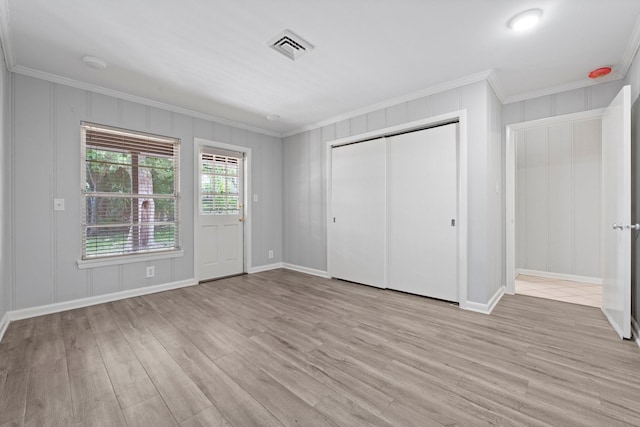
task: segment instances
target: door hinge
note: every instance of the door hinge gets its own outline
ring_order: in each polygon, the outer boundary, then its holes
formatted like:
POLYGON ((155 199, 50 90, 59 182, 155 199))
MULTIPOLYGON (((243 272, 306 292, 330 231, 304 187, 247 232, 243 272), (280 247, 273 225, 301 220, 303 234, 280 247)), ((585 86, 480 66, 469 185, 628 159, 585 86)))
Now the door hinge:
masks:
POLYGON ((456 221, 455 219, 451 219, 451 227, 455 227, 456 221))

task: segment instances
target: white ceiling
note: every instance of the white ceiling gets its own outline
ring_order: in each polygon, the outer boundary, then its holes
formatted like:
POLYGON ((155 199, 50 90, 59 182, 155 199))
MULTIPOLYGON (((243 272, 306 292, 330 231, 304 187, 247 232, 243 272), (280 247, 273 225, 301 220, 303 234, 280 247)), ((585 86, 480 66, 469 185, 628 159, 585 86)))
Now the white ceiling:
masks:
POLYGON ((390 100, 446 85, 488 76, 504 103, 594 83, 585 77, 591 69, 609 64, 615 71, 605 80, 624 77, 640 42, 640 0, 171 0, 0 0, 0 26, 8 67, 12 71, 118 95, 126 94, 129 99, 143 98, 152 104, 163 103, 281 134, 390 100), (270 49, 266 42, 287 28, 314 44, 315 49, 294 62, 270 49), (506 24, 515 13, 535 7, 545 11, 540 25, 527 33, 514 33, 506 24), (98 56, 110 64, 106 70, 89 69, 80 59, 83 55, 98 56), (281 115, 280 121, 267 121, 268 113, 281 115))

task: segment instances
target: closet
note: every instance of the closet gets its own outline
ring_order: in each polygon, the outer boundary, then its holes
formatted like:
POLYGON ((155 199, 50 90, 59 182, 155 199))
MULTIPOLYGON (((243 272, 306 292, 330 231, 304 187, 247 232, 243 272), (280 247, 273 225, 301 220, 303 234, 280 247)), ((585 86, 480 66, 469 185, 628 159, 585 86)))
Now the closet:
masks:
POLYGON ((450 301, 458 301, 457 255, 458 163, 458 125, 455 123, 341 146, 333 146, 331 156, 331 209, 330 230, 331 234, 330 255, 331 275, 336 278, 373 286, 392 289, 450 301))

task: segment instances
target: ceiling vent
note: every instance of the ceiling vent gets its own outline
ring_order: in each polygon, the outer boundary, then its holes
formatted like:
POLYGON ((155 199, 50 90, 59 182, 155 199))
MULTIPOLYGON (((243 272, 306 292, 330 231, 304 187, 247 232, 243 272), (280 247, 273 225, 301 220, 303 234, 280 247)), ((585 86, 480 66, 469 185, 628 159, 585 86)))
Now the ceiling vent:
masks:
POLYGON ((269 43, 270 47, 292 60, 295 60, 307 52, 311 51, 315 47, 308 42, 289 30, 285 30, 270 40, 269 43))

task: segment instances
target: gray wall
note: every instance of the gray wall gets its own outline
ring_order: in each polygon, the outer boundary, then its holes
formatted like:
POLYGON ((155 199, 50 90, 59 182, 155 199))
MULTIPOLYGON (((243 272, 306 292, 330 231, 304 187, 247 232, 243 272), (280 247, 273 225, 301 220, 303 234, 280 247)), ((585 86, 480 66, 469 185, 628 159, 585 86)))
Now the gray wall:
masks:
MULTIPOLYGON (((631 145, 632 155, 632 209, 631 222, 640 222, 640 172, 640 151, 637 147, 640 142, 640 57, 636 52, 635 58, 628 72, 624 84, 631 84, 632 98, 632 141, 631 145)), ((640 250, 638 234, 636 233, 632 242, 632 316, 638 321, 640 321, 640 286, 639 282, 640 272, 640 250)))
POLYGON ((501 181, 501 167, 497 164, 501 158, 500 142, 497 129, 501 113, 497 99, 486 81, 482 81, 393 106, 285 138, 284 143, 284 162, 287 167, 284 173, 284 262, 299 266, 323 271, 327 270, 326 248, 327 242, 326 217, 326 164, 325 141, 362 134, 370 131, 467 108, 468 118, 468 230, 469 234, 468 261, 468 300, 484 304, 502 284, 501 209, 501 194, 495 192, 493 180, 501 181))
POLYGON ((252 193, 259 195, 259 202, 252 204, 253 267, 282 261, 282 142, 280 138, 263 135, 199 119, 21 75, 13 75, 13 125, 11 190, 12 226, 11 253, 13 253, 10 308, 19 309, 194 278, 194 250, 193 244, 194 220, 194 136, 252 148, 252 193), (80 186, 80 124, 83 120, 135 130, 181 138, 181 234, 184 257, 80 270, 75 261, 81 257, 80 236, 81 207, 80 186), (66 211, 54 213, 52 206, 53 198, 63 198, 66 202, 66 211), (146 280, 144 272, 146 264, 155 264, 156 277, 146 280), (275 259, 267 259, 267 249, 275 249, 275 259))
POLYGON ((600 278, 601 201, 601 118, 525 128, 513 132, 516 150, 516 268, 581 276, 600 278))
POLYGON ((504 226, 505 210, 503 178, 504 164, 504 156, 502 146, 502 104, 489 84, 488 89, 489 134, 488 147, 488 173, 487 177, 488 199, 488 233, 489 239, 488 244, 491 249, 489 253, 489 283, 488 295, 492 296, 499 288, 505 284, 505 249, 503 245, 505 228, 504 226))
MULTIPOLYGON (((9 303, 10 297, 9 292, 10 288, 9 283, 9 269, 11 257, 9 239, 10 224, 9 219, 10 208, 8 195, 9 191, 10 182, 8 173, 11 169, 10 142, 11 135, 9 126, 11 114, 10 102, 11 98, 10 89, 10 75, 6 69, 4 59, 0 59, 0 64, 0 321, 9 309, 9 303)), ((0 56, 5 57, 0 48, 0 56)))

